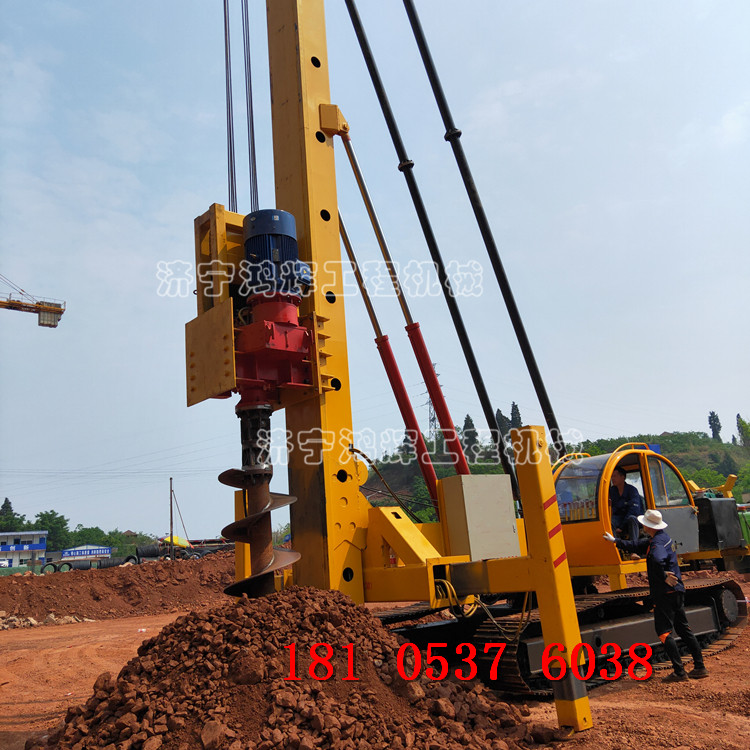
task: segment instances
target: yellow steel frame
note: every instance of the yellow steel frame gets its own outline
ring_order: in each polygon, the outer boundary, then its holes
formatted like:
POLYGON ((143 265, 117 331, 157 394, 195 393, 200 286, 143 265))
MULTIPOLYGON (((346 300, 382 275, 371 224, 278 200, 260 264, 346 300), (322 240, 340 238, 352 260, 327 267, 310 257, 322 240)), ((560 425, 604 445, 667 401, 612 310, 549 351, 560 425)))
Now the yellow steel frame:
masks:
POLYGON ((65 311, 65 303, 48 303, 43 301, 33 302, 28 302, 20 300, 14 300, 9 296, 0 299, 0 308, 33 313, 42 313, 44 312, 56 314, 61 316, 65 311))
MULTIPOLYGON (((541 623, 545 644, 562 643, 561 655, 569 668, 572 650, 581 640, 562 528, 543 427, 529 426, 511 432, 512 436, 529 553, 521 557, 480 561, 449 566, 450 579, 458 593, 491 593, 514 591, 536 591, 541 623)), ((555 683, 555 698, 559 724, 580 731, 593 726, 585 685, 574 679, 568 667, 565 678, 555 683)))
POLYGON ((592 720, 585 686, 574 678, 569 667, 572 650, 581 640, 565 545, 543 427, 525 427, 513 433, 518 479, 524 515, 527 553, 517 557, 469 562, 467 557, 441 557, 440 541, 434 533, 432 543, 408 520, 399 508, 371 508, 365 555, 366 597, 371 601, 425 599, 433 606, 445 606, 446 600, 439 598, 434 581, 443 577, 451 584, 462 602, 472 602, 472 595, 488 593, 536 591, 545 644, 560 643, 563 647, 560 653, 568 666, 566 677, 555 683, 556 705, 559 723, 579 731, 591 728, 592 720), (396 564, 390 559, 391 551, 396 559, 396 564))
POLYGON ((229 299, 229 283, 239 283, 238 274, 240 263, 244 258, 243 239, 243 215, 227 210, 220 204, 212 204, 206 212, 194 220, 197 300, 198 315, 229 299), (216 275, 208 276, 197 273, 201 269, 214 262, 216 275))
MULTIPOLYGON (((442 557, 439 550, 410 522, 393 509, 370 509, 358 491, 358 471, 352 456, 341 452, 340 441, 336 451, 319 450, 315 462, 305 461, 301 451, 292 450, 289 457, 290 492, 301 499, 291 507, 294 548, 302 553, 304 564, 297 566, 294 582, 341 590, 361 602, 364 598, 386 600, 406 595, 435 601, 434 575, 447 575, 451 564, 459 560, 442 557), (383 565, 387 547, 403 562, 395 567, 383 565)), ((301 260, 312 263, 318 277, 326 262, 340 263, 333 147, 329 133, 341 124, 331 122, 323 0, 267 0, 277 207, 291 212, 296 218, 301 260)), ((566 660, 580 637, 562 534, 556 533, 560 522, 543 429, 525 428, 519 432, 526 455, 517 457, 530 556, 512 561, 493 561, 503 573, 496 591, 503 591, 522 580, 525 585, 518 590, 537 590, 545 639, 562 643, 566 660)), ((318 315, 318 331, 325 336, 325 355, 319 357, 324 387, 337 379, 339 388, 287 409, 287 425, 293 435, 313 428, 331 432, 338 439, 352 435, 345 320, 340 273, 319 284, 303 303, 301 315, 318 315)), ((592 726, 586 691, 576 682, 557 683, 564 692, 557 701, 559 723, 581 730, 592 726)))
MULTIPOLYGON (((276 195, 276 206, 295 215, 300 258, 313 266, 315 286, 302 302, 299 319, 313 331, 314 394, 307 399, 286 405, 287 427, 294 439, 288 458, 291 493, 299 499, 290 507, 294 548, 302 554, 302 562, 295 567, 295 583, 343 591, 356 601, 426 599, 435 607, 449 603, 439 596, 436 580, 471 582, 472 589, 457 591, 460 600, 470 602, 474 593, 536 590, 545 641, 562 644, 561 654, 569 666, 571 650, 581 640, 545 436, 541 427, 524 427, 512 436, 523 505, 527 553, 520 557, 472 563, 465 557, 445 557, 439 526, 412 524, 398 508, 370 508, 360 493, 361 467, 348 449, 353 437, 341 273, 324 274, 329 263, 340 269, 340 248, 332 134, 346 124, 330 105, 323 0, 267 0, 276 195), (302 437, 312 437, 302 449, 302 437)), ((196 258, 231 261, 242 244, 237 232, 242 217, 215 206, 196 221, 196 258)), ((580 730, 592 727, 586 687, 569 675, 555 684, 559 724, 580 730)), ((250 574, 247 545, 237 545, 236 572, 238 579, 250 574)), ((199 316, 215 306, 199 285, 199 316)), ((236 515, 243 515, 242 492, 235 494, 236 515)))
POLYGON ((233 311, 228 284, 238 284, 240 263, 244 257, 243 244, 243 215, 226 210, 221 204, 212 204, 206 212, 194 220, 197 317, 186 324, 187 390, 187 404, 191 406, 209 398, 228 394, 236 387, 233 311), (212 274, 206 274, 201 271, 210 267, 212 274))
POLYGON ((326 272, 341 265, 334 159, 332 138, 322 132, 320 105, 331 105, 323 0, 268 0, 267 7, 276 197, 276 207, 294 214, 301 260, 312 265, 316 284, 300 308, 301 320, 313 328, 318 354, 312 359, 321 385, 315 397, 287 406, 286 421, 292 436, 309 437, 305 451, 295 444, 289 454, 290 493, 300 498, 290 509, 294 548, 302 554, 302 562, 295 567, 295 583, 340 590, 359 602, 364 600, 363 555, 368 505, 359 492, 358 469, 347 445, 353 440, 342 274, 326 272))
POLYGON ((701 488, 692 480, 687 480, 687 484, 692 494, 706 490, 712 490, 720 492, 725 498, 733 498, 732 490, 736 483, 739 476, 732 474, 728 475, 724 484, 718 486, 707 488, 701 488))
MULTIPOLYGON (((449 563, 469 561, 467 556, 444 557, 440 541, 422 525, 415 525, 400 507, 373 507, 368 510, 367 545, 364 553, 365 575, 365 596, 367 601, 400 601, 427 600, 433 608, 450 606, 449 599, 439 596, 435 586, 435 577, 441 578, 445 576, 444 566, 449 563)), ((473 599, 469 597, 463 601, 470 603, 473 599)))

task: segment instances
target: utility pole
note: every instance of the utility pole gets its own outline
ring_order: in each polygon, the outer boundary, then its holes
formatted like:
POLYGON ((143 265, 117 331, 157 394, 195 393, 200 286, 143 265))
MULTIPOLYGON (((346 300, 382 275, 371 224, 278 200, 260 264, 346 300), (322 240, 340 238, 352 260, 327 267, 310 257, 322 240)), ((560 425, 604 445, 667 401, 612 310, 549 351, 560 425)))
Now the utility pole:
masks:
POLYGON ((174 561, 174 544, 173 521, 173 478, 170 477, 170 544, 170 559, 174 561))

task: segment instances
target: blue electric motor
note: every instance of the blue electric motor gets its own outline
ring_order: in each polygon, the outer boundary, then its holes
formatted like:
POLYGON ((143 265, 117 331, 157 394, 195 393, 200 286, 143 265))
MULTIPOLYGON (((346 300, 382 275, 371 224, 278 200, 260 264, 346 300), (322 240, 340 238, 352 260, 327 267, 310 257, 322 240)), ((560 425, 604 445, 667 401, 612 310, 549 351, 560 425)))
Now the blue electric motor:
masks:
POLYGON ((312 282, 311 268, 300 260, 296 236, 296 223, 293 215, 283 210, 263 209, 247 215, 243 222, 243 236, 247 271, 246 285, 242 289, 248 291, 248 298, 256 295, 271 296, 278 294, 302 296, 312 282))

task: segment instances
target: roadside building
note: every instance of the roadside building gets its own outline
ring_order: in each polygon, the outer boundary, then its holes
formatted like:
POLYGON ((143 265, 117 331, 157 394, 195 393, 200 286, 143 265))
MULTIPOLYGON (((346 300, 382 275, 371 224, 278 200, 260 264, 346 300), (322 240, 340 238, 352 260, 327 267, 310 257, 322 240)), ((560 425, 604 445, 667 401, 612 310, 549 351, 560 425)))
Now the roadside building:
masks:
POLYGON ((28 530, 26 531, 16 531, 0 532, 0 567, 7 568, 25 566, 43 565, 47 560, 46 544, 48 531, 44 530, 28 530))
POLYGON ((60 561, 87 560, 95 560, 106 559, 111 557, 112 548, 96 545, 87 544, 72 548, 61 550, 60 557, 60 561))

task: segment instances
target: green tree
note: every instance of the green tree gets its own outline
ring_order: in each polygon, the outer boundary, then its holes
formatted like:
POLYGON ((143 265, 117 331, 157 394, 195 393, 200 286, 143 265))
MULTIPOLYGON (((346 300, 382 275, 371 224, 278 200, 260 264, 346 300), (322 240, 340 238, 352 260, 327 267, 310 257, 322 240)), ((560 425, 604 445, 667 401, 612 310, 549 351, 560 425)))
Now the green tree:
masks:
POLYGON ((719 417, 715 411, 710 411, 708 418, 708 423, 712 434, 712 438, 717 441, 721 442, 720 432, 721 430, 721 423, 719 417))
POLYGON ((112 554, 123 558, 136 553, 136 546, 143 546, 152 544, 157 541, 157 537, 140 532, 136 532, 136 536, 132 537, 116 529, 106 533, 100 545, 112 548, 112 554))
POLYGON ((737 474, 738 468, 737 462, 726 450, 717 465, 717 468, 719 472, 727 476, 731 474, 737 474))
POLYGON ((411 489, 412 497, 404 502, 407 506, 421 522, 432 522, 437 520, 436 511, 432 505, 430 495, 423 477, 420 475, 413 478, 411 489))
POLYGON ((11 501, 6 497, 0 508, 0 532, 20 531, 25 529, 27 526, 26 516, 15 513, 13 509, 11 501))
POLYGON ((739 444, 745 447, 750 447, 750 423, 744 420, 738 412, 736 419, 739 444))
POLYGON ((274 546, 279 546, 284 543, 285 537, 291 533, 291 528, 290 523, 283 525, 279 525, 272 533, 272 539, 274 546))
POLYGON ((410 463, 412 459, 416 456, 414 436, 410 434, 410 430, 405 430, 404 437, 402 443, 399 447, 398 452, 401 458, 404 463, 410 463))
POLYGON ((478 438, 478 434, 472 418, 467 414, 464 421, 461 442, 468 461, 471 462, 476 461, 477 456, 481 447, 478 438))
POLYGON ((520 429, 522 426, 522 420, 519 408, 516 402, 512 402, 511 411, 511 415, 510 420, 511 428, 516 429, 520 429))
POLYGON ((732 493, 737 502, 743 502, 743 494, 750 494, 750 461, 741 468, 738 474, 738 479, 733 489, 732 493))
POLYGON ((701 488, 709 488, 723 485, 726 480, 725 476, 714 470, 709 468, 702 468, 695 471, 688 472, 684 475, 686 479, 692 480, 701 488))
POLYGON ((41 512, 36 515, 34 525, 36 529, 48 531, 47 542, 47 550, 58 551, 64 549, 70 546, 71 533, 68 527, 69 520, 60 514, 50 509, 49 511, 41 512))
POLYGON ((506 439, 509 435, 511 427, 511 420, 503 414, 501 410, 497 408, 496 415, 496 419, 500 433, 503 439, 506 439))
POLYGON ((439 460, 446 452, 446 445, 445 436, 441 429, 437 429, 435 433, 434 442, 432 451, 439 460))
POLYGON ((111 546, 108 542, 107 535, 100 527, 85 527, 79 523, 74 530, 70 534, 67 543, 68 546, 75 547, 84 545, 111 546))

